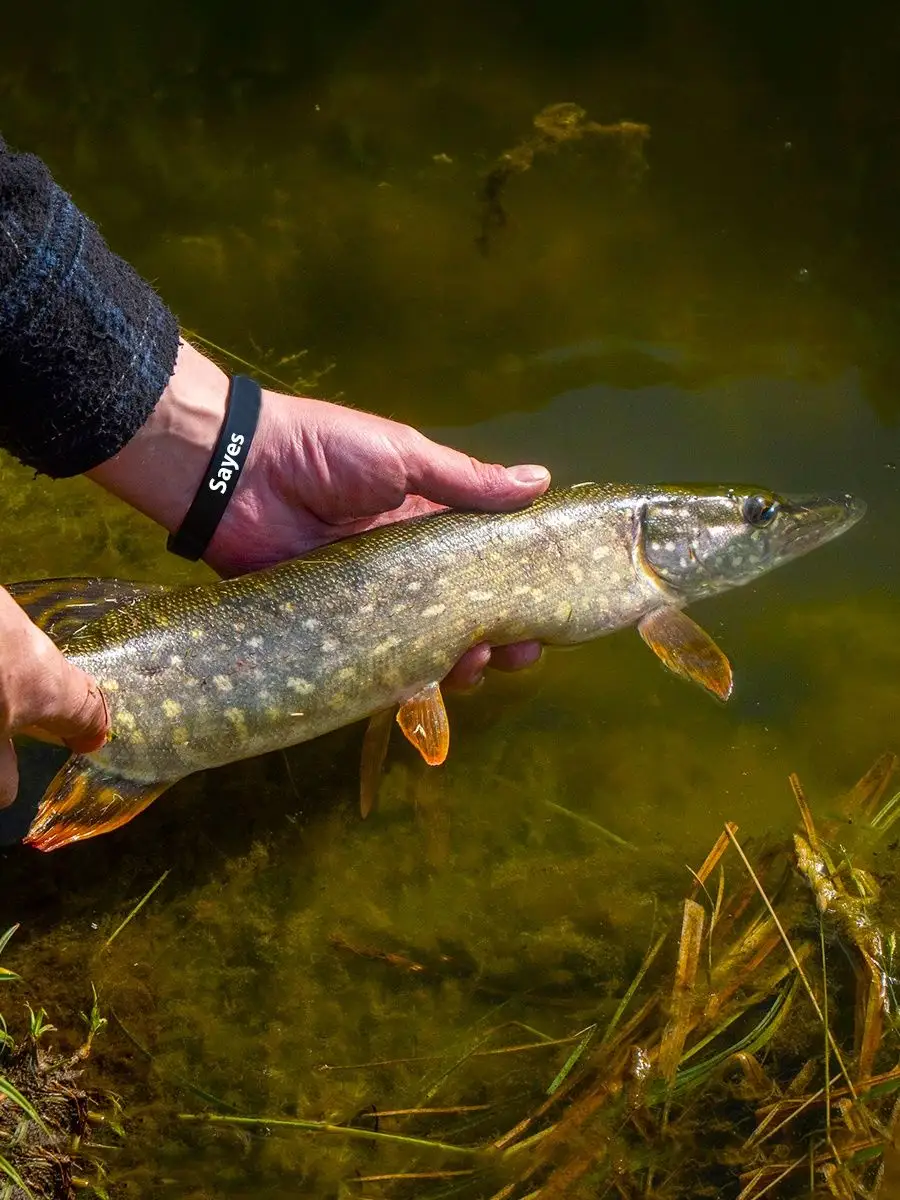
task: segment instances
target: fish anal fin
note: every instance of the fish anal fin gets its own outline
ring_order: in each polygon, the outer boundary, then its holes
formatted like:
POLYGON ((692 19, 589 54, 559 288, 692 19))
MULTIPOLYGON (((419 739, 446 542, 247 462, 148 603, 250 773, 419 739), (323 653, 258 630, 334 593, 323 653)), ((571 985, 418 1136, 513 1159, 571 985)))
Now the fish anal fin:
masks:
POLYGON ((670 671, 698 684, 718 699, 724 701, 729 698, 733 685, 732 669, 727 657, 706 632, 679 609, 665 608, 650 614, 638 623, 638 631, 645 642, 670 671))
POLYGON ((367 725, 363 740, 360 771, 360 810, 363 820, 373 811, 377 804, 382 771, 388 747, 395 709, 389 708, 373 714, 367 725))
POLYGON ((61 644, 85 626, 126 604, 132 603, 166 590, 162 585, 128 582, 114 579, 73 577, 21 582, 5 585, 6 589, 34 623, 56 643, 61 644))
POLYGON ((428 765, 439 765, 445 761, 449 748, 450 735, 448 718, 439 683, 435 682, 428 685, 400 705, 397 715, 397 721, 407 740, 414 746, 428 765))
POLYGON ((170 786, 172 781, 147 783, 128 779, 95 763, 88 756, 72 755, 48 786, 35 817, 24 839, 25 843, 43 851, 49 851, 114 830, 125 824, 142 811, 158 796, 170 786))

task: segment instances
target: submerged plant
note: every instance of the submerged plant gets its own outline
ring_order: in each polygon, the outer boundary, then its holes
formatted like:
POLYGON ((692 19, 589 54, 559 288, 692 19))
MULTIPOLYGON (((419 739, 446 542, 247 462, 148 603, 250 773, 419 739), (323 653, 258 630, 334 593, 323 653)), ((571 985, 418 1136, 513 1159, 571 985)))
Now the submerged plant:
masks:
MULTIPOLYGON (((379 1109, 377 1103, 341 1117, 182 1112, 183 1122, 240 1128, 275 1138, 293 1133, 371 1146, 370 1169, 347 1175, 342 1196, 487 1196, 494 1200, 550 1200, 573 1197, 731 1197, 735 1200, 801 1196, 874 1197, 885 1195, 883 1153, 895 1135, 900 1108, 894 969, 896 938, 869 863, 891 821, 897 798, 882 799, 899 763, 886 755, 844 800, 841 819, 817 828, 799 781, 791 776, 802 827, 786 844, 753 849, 730 823, 698 869, 682 905, 680 934, 654 937, 628 988, 611 1008, 598 999, 592 1021, 559 1038, 513 1019, 473 1031, 468 1041, 443 1055, 321 1066, 322 1071, 371 1078, 373 1095, 387 1072, 407 1073, 408 1103, 379 1109), (663 972, 664 951, 674 941, 675 965, 663 972)), ((409 976, 454 969, 412 947, 358 943, 334 937, 333 951, 409 976)))
MULTIPOLYGON (((96 991, 85 1043, 69 1056, 54 1052, 45 1041, 54 1028, 42 1007, 35 1010, 26 1003, 29 1019, 26 1034, 18 1041, 9 1033, 3 1018, 0 1045, 0 1193, 4 1200, 67 1200, 77 1188, 82 1194, 107 1200, 104 1165, 86 1147, 92 1125, 104 1119, 97 1109, 100 1098, 80 1087, 81 1065, 88 1055, 94 1036, 106 1022, 99 1013, 96 991)), ((13 927, 0 938, 0 949, 4 948, 17 928, 13 927)), ((0 968, 0 980, 18 979, 13 973, 0 968)))

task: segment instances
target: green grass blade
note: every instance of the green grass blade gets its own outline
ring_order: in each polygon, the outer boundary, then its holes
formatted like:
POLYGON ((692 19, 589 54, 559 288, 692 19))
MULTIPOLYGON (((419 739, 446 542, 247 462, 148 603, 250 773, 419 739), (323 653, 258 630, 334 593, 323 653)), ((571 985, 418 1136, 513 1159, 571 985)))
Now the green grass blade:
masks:
POLYGON ((581 1058, 593 1040, 598 1029, 595 1023, 587 1029, 567 1059, 563 1066, 554 1078, 547 1089, 546 1094, 551 1097, 565 1080, 581 1058))
POLYGON ((0 938, 0 955, 3 952, 11 939, 21 926, 17 923, 10 927, 0 938))
POLYGON ((351 1138, 392 1143, 439 1151, 450 1154, 471 1156, 485 1154, 483 1147, 467 1147, 429 1139, 325 1122, 295 1118, 248 1117, 222 1114, 202 1114, 178 1113, 179 1119, 187 1122, 225 1124, 240 1126, 262 1126, 276 1128, 291 1128, 307 1132, 322 1133, 351 1138))
POLYGON ((143 897, 138 902, 125 918, 109 937, 104 944, 104 950, 109 948, 113 941, 140 911, 166 879, 171 871, 168 868, 143 897))
POLYGON ((34 1195, 22 1178, 10 1162, 4 1157, 0 1155, 0 1171, 8 1177, 16 1187, 20 1189, 29 1200, 35 1200, 34 1195))
POLYGON ((40 1115, 31 1103, 6 1077, 0 1076, 0 1094, 4 1095, 15 1104, 33 1121, 38 1125, 43 1132, 49 1134, 49 1130, 40 1115))

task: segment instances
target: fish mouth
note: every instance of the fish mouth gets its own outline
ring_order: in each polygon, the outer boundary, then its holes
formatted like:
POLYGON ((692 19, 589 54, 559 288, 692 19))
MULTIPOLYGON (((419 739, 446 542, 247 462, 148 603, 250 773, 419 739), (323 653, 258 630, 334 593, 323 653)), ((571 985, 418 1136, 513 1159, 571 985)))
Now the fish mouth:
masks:
POLYGON ((785 532, 784 543, 790 553, 797 554, 813 549, 843 534, 863 518, 867 510, 867 504, 859 497, 847 493, 837 496, 786 496, 781 510, 790 522, 785 532))

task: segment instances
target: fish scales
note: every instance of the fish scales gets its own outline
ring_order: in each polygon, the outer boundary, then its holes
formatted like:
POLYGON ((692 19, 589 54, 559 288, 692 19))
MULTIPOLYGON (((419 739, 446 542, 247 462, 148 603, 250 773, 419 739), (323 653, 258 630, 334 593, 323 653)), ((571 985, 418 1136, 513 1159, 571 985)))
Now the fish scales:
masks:
POLYGON ((667 588, 637 571, 633 553, 633 508, 624 489, 599 486, 545 498, 523 511, 510 514, 447 513, 394 525, 248 577, 168 591, 110 613, 64 644, 65 654, 98 679, 109 705, 113 740, 92 758, 137 779, 172 778, 313 738, 406 699, 431 681, 442 678, 467 648, 484 639, 498 644, 532 637, 551 644, 574 643, 630 624, 659 603, 667 588))

